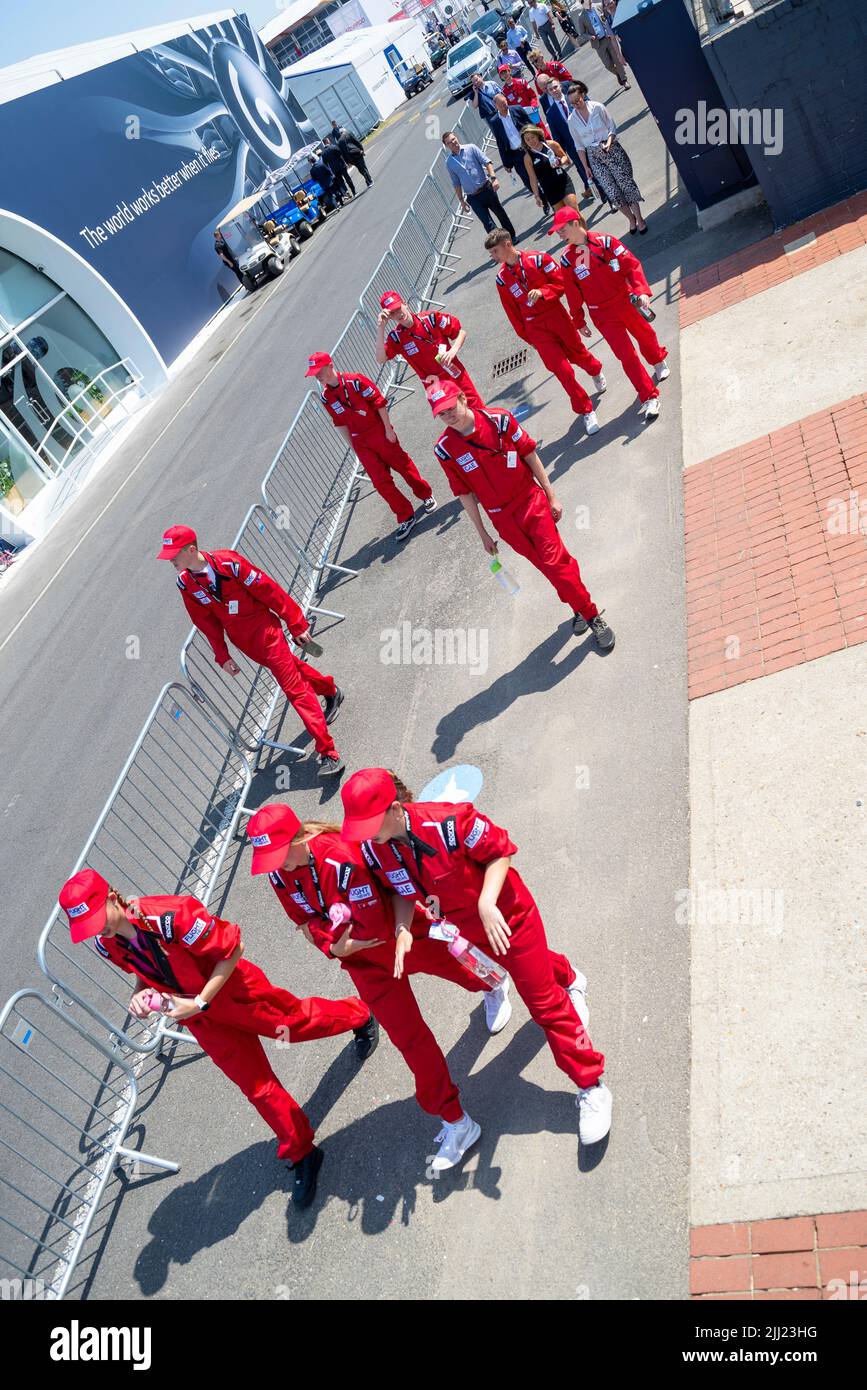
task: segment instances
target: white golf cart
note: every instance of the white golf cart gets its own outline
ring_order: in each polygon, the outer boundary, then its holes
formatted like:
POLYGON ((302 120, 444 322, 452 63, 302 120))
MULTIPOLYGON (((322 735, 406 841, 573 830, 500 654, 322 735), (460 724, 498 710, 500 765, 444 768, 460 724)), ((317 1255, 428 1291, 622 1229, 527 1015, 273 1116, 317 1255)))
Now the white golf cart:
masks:
POLYGON ((238 265, 244 288, 251 292, 261 284, 282 274, 286 261, 299 253, 301 246, 297 238, 278 226, 267 238, 256 222, 251 210, 261 199, 261 194, 254 194, 242 200, 233 207, 219 224, 219 229, 238 265))

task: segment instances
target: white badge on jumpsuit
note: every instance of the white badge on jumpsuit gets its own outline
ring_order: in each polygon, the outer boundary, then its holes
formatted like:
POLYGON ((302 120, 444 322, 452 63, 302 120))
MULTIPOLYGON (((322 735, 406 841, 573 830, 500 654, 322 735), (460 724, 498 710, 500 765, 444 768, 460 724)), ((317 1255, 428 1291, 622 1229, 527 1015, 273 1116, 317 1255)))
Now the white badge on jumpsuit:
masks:
POLYGON ((517 467, 518 457, 518 453, 514 450, 509 450, 506 455, 507 467, 511 469, 517 467))
POLYGON ((237 615, 239 608, 239 604, 237 600, 230 600, 228 604, 228 613, 231 615, 237 615))

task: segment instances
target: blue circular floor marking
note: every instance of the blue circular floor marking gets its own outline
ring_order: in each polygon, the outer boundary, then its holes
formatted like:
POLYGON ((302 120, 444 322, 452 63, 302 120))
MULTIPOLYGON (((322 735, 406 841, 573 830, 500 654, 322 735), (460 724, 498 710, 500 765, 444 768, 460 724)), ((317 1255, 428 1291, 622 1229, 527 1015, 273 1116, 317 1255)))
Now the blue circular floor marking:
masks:
POLYGON ((484 779, 480 769, 472 765, 458 765, 441 772, 426 785, 418 795, 418 800, 422 802, 438 801, 458 803, 475 801, 482 787, 484 779))

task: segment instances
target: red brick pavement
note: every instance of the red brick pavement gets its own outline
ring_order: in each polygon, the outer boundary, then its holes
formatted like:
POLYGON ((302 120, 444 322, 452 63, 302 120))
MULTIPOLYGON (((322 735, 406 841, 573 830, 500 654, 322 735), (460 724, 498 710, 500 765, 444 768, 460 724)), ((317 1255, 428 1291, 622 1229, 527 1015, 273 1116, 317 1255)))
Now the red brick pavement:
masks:
POLYGON ((867 393, 844 402, 684 470, 689 698, 703 696, 867 640, 867 393))
POLYGON ((679 312, 681 329, 784 281, 799 275, 867 243, 867 192, 863 192, 787 228, 699 271, 684 276, 680 285, 679 312), (815 240, 801 249, 789 252, 783 248, 811 233, 815 233, 815 240))
POLYGON ((790 1300, 807 1301, 867 1299, 867 1210, 698 1227, 691 1230, 690 1289, 693 1300, 719 1299, 734 1300, 790 1300))

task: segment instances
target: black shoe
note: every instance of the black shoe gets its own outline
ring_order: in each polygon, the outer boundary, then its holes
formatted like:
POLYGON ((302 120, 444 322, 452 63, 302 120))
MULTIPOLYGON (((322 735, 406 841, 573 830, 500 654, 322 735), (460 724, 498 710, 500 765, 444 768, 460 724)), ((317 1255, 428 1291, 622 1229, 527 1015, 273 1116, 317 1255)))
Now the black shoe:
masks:
POLYGON ((337 716, 340 707, 344 699, 344 694, 340 688, 336 687, 333 695, 325 697, 323 709, 326 724, 330 725, 337 716))
POLYGON ((409 537, 417 522, 417 518, 414 513, 412 516, 399 524, 396 530, 395 534, 397 541, 404 541, 409 537))
POLYGON ((312 1204, 316 1193, 318 1173, 324 1157, 322 1150, 314 1145, 311 1151, 293 1165, 293 1205, 300 1210, 306 1209, 312 1204))
POLYGON ((375 1050, 379 1041, 379 1025, 372 1013, 367 1023, 363 1026, 354 1030, 356 1058, 361 1062, 365 1061, 375 1050))
POLYGON ((334 755, 320 754, 318 761, 318 776, 323 777, 338 776, 345 770, 345 764, 339 754, 334 755))
POLYGON ((615 634, 611 628, 604 619, 601 612, 590 621, 590 627, 599 648, 604 651, 610 651, 615 646, 615 634))
POLYGON ((574 637, 580 636, 585 634, 589 628, 589 623, 580 613, 576 612, 573 616, 572 628, 574 637))

